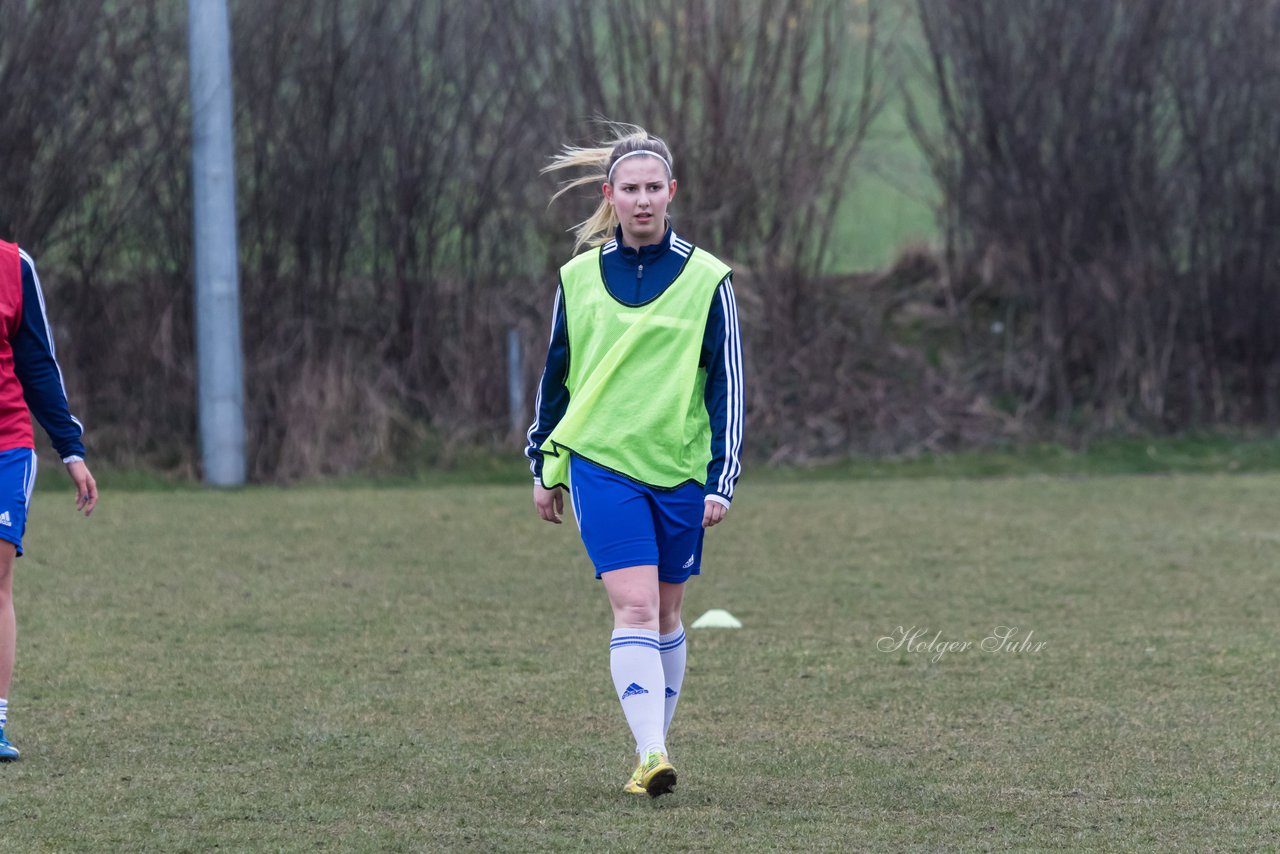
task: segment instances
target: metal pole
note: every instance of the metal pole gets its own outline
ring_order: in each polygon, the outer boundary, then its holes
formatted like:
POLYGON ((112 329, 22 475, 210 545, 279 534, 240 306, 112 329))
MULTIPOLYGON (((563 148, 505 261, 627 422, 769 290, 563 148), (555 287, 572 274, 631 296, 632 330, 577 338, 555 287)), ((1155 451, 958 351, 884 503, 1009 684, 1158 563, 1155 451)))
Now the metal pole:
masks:
POLYGON ((523 351, 521 345, 519 330, 513 326, 508 332, 507 341, 508 365, 509 415, 511 431, 516 435, 523 433, 530 414, 525 411, 525 399, 523 379, 523 351))
POLYGON ((245 442, 243 376, 239 302, 229 22, 226 0, 188 0, 190 83, 193 124, 193 154, 196 332, 200 437, 205 483, 215 486, 237 486, 245 482, 245 442))

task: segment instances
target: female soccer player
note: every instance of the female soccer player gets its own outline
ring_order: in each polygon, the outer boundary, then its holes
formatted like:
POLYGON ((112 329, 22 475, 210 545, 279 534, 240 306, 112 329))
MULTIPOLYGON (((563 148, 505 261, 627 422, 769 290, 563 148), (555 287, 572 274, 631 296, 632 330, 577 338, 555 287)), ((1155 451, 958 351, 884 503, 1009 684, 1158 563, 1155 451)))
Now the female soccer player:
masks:
POLYGON ((636 743, 638 765, 623 790, 656 797, 673 789, 677 774, 667 755, 666 735, 682 688, 686 653, 681 608, 685 582, 700 571, 704 530, 719 523, 728 511, 740 471, 742 432, 742 375, 740 337, 729 267, 674 233, 666 214, 678 188, 668 145, 636 126, 616 125, 617 138, 600 148, 565 147, 544 172, 581 167, 587 173, 567 183, 555 197, 573 187, 599 183, 604 196, 594 214, 576 228, 576 248, 593 245, 562 267, 554 305, 551 337, 526 451, 534 476, 534 502, 541 519, 559 524, 564 505, 562 489, 568 488, 583 543, 607 594, 615 618, 609 653, 614 686, 636 743))
POLYGON ((88 517, 99 499, 96 484, 83 459, 82 426, 70 413, 34 262, 15 245, 0 241, 0 442, 0 761, 17 761, 21 753, 6 739, 7 701, 15 661, 16 624, 11 582, 16 557, 23 555, 22 541, 37 464, 31 420, 32 413, 44 427, 76 487, 76 506, 88 517))

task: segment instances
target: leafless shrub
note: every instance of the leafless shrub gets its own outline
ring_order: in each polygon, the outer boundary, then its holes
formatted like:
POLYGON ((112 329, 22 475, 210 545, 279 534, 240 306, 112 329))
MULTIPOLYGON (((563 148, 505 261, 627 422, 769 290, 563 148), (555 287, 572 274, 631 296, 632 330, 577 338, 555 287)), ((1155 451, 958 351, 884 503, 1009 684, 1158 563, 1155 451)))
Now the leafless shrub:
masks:
POLYGON ((13 237, 20 235, 32 246, 45 246, 82 221, 75 214, 85 212, 86 200, 111 193, 109 168, 116 156, 138 141, 142 128, 134 115, 121 108, 136 77, 143 41, 141 23, 151 14, 153 3, 142 2, 121 8, 104 0, 51 0, 37 4, 19 0, 0 0, 0 90, 5 92, 4 122, 0 122, 0 151, 4 152, 6 167, 0 175, 0 233, 13 237))
POLYGON ((665 136, 673 147, 680 190, 672 210, 679 231, 732 262, 745 332, 749 430, 753 445, 792 459, 865 447, 861 417, 874 410, 873 393, 860 386, 843 360, 857 361, 874 345, 859 319, 831 312, 841 286, 823 278, 837 209, 853 183, 853 167, 892 84, 886 72, 890 4, 792 0, 784 2, 655 0, 645 4, 575 0, 564 4, 571 41, 558 73, 574 82, 564 133, 582 139, 580 117, 598 115, 635 121, 665 136))
POLYGON ((398 377, 385 366, 368 360, 362 354, 338 351, 300 364, 282 391, 280 452, 277 460, 257 459, 267 470, 254 473, 258 476, 284 481, 348 473, 380 463, 385 465, 394 450, 394 441, 402 415, 395 403, 401 399, 398 377))
MULTIPOLYGON (((572 212, 545 207, 552 188, 537 170, 562 142, 588 137, 594 115, 639 122, 671 138, 682 183, 676 224, 686 234, 733 261, 740 271, 757 436, 776 436, 792 456, 820 454, 863 442, 878 413, 868 351, 884 342, 852 306, 841 283, 821 280, 837 205, 852 180, 854 164, 887 91, 883 3, 838 0, 656 0, 649 4, 576 0, 277 0, 232 0, 243 319, 251 470, 259 480, 361 468, 427 426, 467 440, 486 440, 507 432, 505 333, 522 331, 530 390, 541 358, 556 267, 565 260, 572 212), (808 423, 821 439, 804 443, 782 438, 783 423, 808 423), (843 380, 836 398, 820 389, 833 364, 843 380)), ((0 217, 25 244, 45 253, 65 329, 63 353, 91 411, 96 448, 125 463, 149 462, 183 472, 196 468, 190 269, 189 110, 186 105, 185 24, 180 3, 29 3, 1 0, 0 69, 16 120, 0 126, 0 145, 40 167, 7 170, 0 217)))
POLYGON ((1023 412, 1090 430, 1138 426, 1172 428, 1277 418, 1277 342, 1266 321, 1279 307, 1275 277, 1280 241, 1276 186, 1280 123, 1268 105, 1278 93, 1274 39, 1280 32, 1280 4, 1271 1, 1222 3, 1083 0, 1037 0, 1014 4, 985 0, 919 2, 940 123, 936 132, 917 111, 916 134, 925 145, 946 198, 944 217, 957 320, 975 331, 999 322, 1008 337, 993 348, 991 336, 970 334, 970 360, 990 366, 990 386, 1018 401, 1023 412))

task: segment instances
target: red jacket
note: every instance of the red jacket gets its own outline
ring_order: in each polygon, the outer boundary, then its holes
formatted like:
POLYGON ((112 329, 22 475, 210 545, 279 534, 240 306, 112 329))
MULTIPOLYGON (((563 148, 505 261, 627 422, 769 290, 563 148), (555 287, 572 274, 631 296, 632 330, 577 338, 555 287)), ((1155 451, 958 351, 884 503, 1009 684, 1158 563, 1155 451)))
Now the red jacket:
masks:
POLYGON ((12 342, 18 331, 23 311, 23 287, 22 262, 17 245, 0 241, 0 451, 22 448, 34 448, 34 437, 30 413, 24 395, 23 387, 16 373, 12 342))

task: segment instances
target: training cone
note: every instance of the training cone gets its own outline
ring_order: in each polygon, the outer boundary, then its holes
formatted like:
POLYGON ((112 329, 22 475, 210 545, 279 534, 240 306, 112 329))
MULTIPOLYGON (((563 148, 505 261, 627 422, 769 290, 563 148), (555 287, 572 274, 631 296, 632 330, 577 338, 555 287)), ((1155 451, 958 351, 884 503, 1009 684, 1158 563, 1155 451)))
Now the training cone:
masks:
POLYGON ((701 616, 692 624, 691 628, 742 628, 742 623, 729 612, 722 609, 711 609, 701 616))

